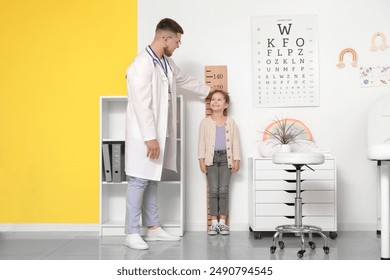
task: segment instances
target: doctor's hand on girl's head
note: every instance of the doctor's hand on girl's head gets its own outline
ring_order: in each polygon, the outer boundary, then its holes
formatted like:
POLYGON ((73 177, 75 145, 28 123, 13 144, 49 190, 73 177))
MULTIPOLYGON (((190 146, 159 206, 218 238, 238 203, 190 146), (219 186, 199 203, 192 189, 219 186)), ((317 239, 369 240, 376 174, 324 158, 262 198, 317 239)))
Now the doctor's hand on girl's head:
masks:
POLYGON ((151 158, 152 159, 158 159, 160 154, 160 150, 159 143, 156 139, 151 140, 145 141, 145 143, 147 147, 147 157, 151 158))

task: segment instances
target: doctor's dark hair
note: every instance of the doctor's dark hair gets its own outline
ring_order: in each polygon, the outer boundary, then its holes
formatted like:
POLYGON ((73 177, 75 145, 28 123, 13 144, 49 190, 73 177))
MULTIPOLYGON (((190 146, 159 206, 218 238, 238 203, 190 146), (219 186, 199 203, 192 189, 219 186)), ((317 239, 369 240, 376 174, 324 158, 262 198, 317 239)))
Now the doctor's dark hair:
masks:
POLYGON ((172 19, 168 18, 164 18, 157 24, 156 28, 156 32, 160 30, 166 31, 170 31, 176 34, 178 33, 183 34, 184 34, 184 32, 182 28, 177 22, 172 19))
MULTIPOLYGON (((229 104, 230 102, 230 100, 229 93, 225 91, 218 89, 213 89, 206 98, 207 101, 211 101, 212 96, 216 93, 220 93, 223 95, 223 99, 224 97, 226 103, 229 104)), ((227 116, 227 112, 228 108, 225 108, 222 115, 227 116)))

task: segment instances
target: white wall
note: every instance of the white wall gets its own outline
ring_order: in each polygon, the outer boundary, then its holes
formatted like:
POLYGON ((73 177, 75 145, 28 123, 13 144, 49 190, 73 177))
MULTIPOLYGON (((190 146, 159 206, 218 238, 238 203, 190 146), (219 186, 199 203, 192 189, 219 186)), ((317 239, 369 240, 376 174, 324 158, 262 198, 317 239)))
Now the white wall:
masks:
MULTIPOLYGON (((390 63, 390 50, 375 52, 369 51, 371 37, 376 32, 383 32, 390 40, 390 1, 384 0, 329 0, 325 1, 315 0, 244 0, 240 1, 212 0, 185 1, 179 0, 166 0, 162 1, 140 0, 138 4, 138 46, 140 51, 153 40, 155 26, 161 18, 170 17, 178 21, 184 29, 181 47, 176 50, 173 57, 177 65, 200 79, 204 80, 204 65, 228 65, 228 88, 231 95, 231 105, 230 116, 234 118, 239 125, 243 159, 241 171, 232 180, 231 188, 230 213, 232 230, 248 230, 247 196, 248 192, 248 174, 247 157, 258 156, 257 146, 261 135, 259 132, 277 115, 297 118, 303 121, 311 130, 318 146, 331 148, 333 156, 337 159, 338 171, 338 230, 376 230, 376 195, 377 173, 375 163, 366 160, 366 118, 370 106, 384 94, 390 94, 390 87, 360 88, 358 82, 358 69, 349 66, 350 56, 345 56, 346 68, 340 69, 335 66, 338 61, 339 54, 344 48, 351 47, 358 53, 358 65, 377 64, 381 65, 390 63), (252 104, 251 31, 251 17, 263 15, 306 15, 318 15, 319 23, 319 59, 320 107, 292 108, 254 108, 252 104)), ((199 170, 197 158, 197 148, 198 126, 204 115, 204 104, 193 97, 187 97, 186 112, 187 159, 186 220, 188 230, 204 230, 206 222, 206 203, 205 178, 199 170)))

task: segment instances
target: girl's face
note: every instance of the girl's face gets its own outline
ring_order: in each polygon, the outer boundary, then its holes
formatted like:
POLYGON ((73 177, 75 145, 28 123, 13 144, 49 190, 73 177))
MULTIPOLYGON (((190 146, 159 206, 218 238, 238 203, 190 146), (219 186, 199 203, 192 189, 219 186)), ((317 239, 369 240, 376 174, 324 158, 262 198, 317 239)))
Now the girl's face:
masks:
POLYGON ((210 109, 214 112, 223 112, 227 107, 228 109, 228 102, 227 104, 223 94, 219 92, 217 92, 213 94, 210 101, 210 109))

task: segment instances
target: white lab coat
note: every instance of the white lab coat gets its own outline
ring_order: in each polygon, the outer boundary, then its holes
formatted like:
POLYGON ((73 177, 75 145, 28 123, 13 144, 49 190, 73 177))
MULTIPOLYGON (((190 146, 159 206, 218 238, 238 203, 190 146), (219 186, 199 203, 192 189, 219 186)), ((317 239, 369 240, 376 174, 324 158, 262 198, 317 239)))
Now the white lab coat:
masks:
POLYGON ((176 118, 177 114, 176 99, 177 87, 191 91, 204 99, 208 95, 210 88, 196 79, 183 72, 176 66, 171 58, 165 57, 169 63, 168 67, 168 78, 161 65, 152 59, 148 52, 144 50, 137 56, 127 70, 128 102, 126 116, 126 139, 125 170, 127 175, 151 180, 160 181, 163 167, 164 168, 176 171, 176 150, 177 143, 176 118), (147 150, 145 141, 154 139, 157 139, 160 146, 160 157, 156 160, 151 159, 146 156, 147 150), (171 96, 169 102, 169 86, 171 90, 171 96), (171 112, 172 116, 168 116, 171 112))

